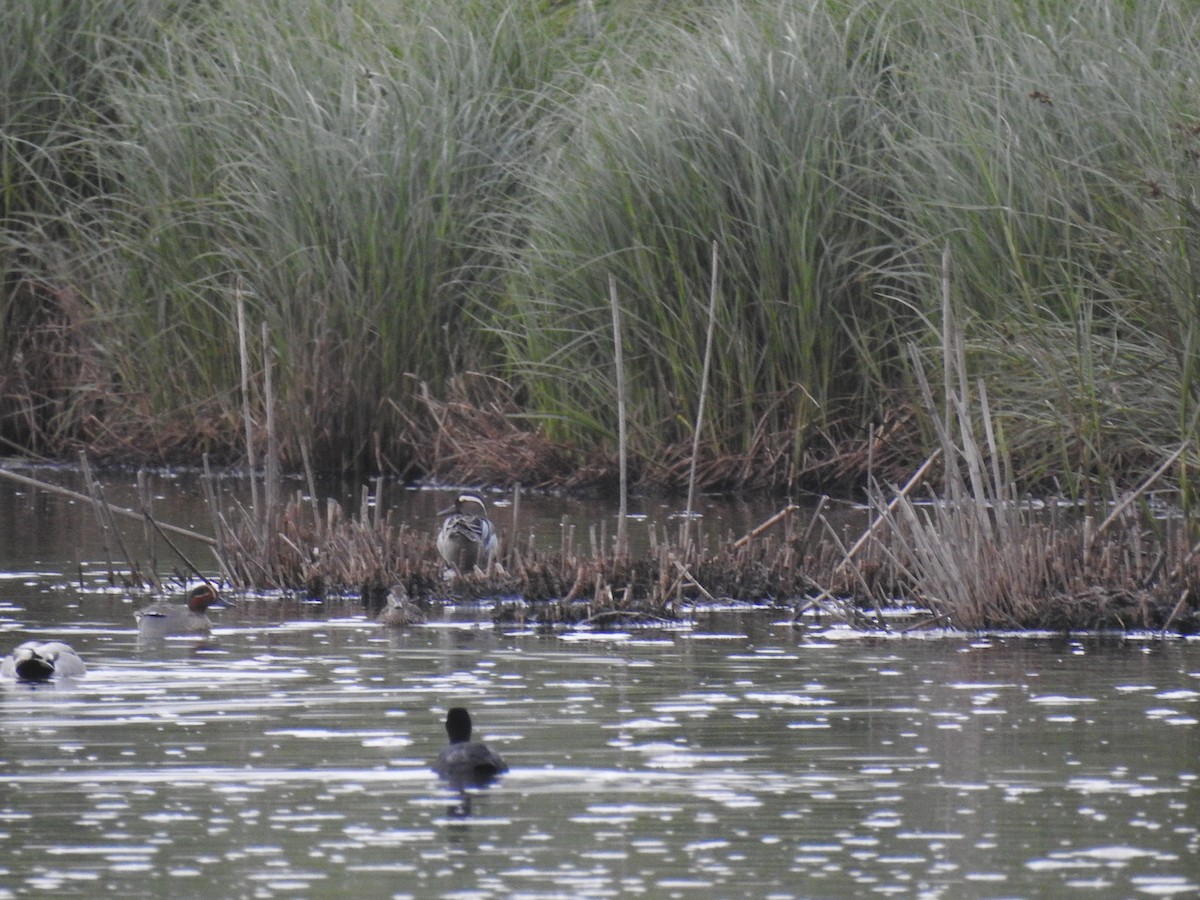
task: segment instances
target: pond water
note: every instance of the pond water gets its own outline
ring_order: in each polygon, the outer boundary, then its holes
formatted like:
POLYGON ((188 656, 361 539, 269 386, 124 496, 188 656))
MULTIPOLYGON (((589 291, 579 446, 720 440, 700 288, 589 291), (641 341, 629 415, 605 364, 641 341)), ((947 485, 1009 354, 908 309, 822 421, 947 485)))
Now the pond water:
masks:
MULTIPOLYGON (((253 597, 215 613, 212 637, 139 641, 131 611, 148 600, 112 587, 87 505, 0 483, 0 649, 54 637, 69 641, 89 663, 86 677, 42 686, 0 682, 0 896, 257 897, 1052 897, 1197 896, 1200 888, 1200 641, 981 636, 864 639, 840 630, 798 633, 774 610, 712 612, 677 630, 551 634, 496 631, 483 608, 459 608, 411 631, 382 629, 351 602, 324 605, 253 597), (439 782, 428 767, 446 740, 441 721, 454 704, 471 709, 479 736, 504 755, 512 770, 490 787, 458 792, 439 782)), ((204 519, 189 486, 158 488, 163 518, 203 529, 204 519)), ((111 475, 116 495, 129 477, 111 475)))

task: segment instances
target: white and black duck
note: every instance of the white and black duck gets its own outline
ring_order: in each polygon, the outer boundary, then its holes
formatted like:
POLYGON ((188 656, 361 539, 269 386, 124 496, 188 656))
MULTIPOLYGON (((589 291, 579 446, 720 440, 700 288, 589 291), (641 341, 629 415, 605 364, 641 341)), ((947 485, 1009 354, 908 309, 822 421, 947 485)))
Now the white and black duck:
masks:
POLYGON ((479 495, 471 492, 459 493, 455 505, 437 514, 445 516, 436 539, 437 548, 443 559, 460 574, 468 573, 477 568, 484 571, 489 569, 497 551, 498 541, 495 527, 488 517, 485 503, 479 495))
POLYGON ((70 678, 86 675, 86 665, 71 646, 61 641, 40 642, 30 641, 22 644, 0 663, 0 676, 28 682, 45 682, 57 677, 70 678))

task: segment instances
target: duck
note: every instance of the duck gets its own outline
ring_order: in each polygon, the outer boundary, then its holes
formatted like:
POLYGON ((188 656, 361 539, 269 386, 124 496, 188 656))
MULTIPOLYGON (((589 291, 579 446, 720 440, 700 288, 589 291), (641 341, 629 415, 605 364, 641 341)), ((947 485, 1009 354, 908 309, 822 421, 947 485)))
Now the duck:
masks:
POLYGON ((495 528, 488 516, 484 501, 478 494, 471 492, 459 493, 453 506, 441 511, 437 515, 446 517, 442 523, 436 539, 437 548, 444 560, 460 574, 471 571, 477 567, 483 571, 489 568, 497 550, 498 540, 495 528))
POLYGON ((406 627, 416 624, 422 624, 427 620, 424 613, 416 604, 412 602, 406 589, 403 584, 397 584, 388 590, 384 607, 376 617, 376 622, 382 625, 392 627, 406 627))
POLYGON ((471 741, 472 723, 469 712, 464 707, 454 707, 448 710, 445 727, 450 743, 440 752, 434 767, 435 772, 442 778, 458 786, 486 786, 499 775, 508 771, 508 766, 501 756, 482 742, 471 741))
POLYGON ((57 676, 67 678, 83 676, 87 670, 86 665, 71 646, 61 641, 40 642, 29 641, 20 645, 0 663, 0 675, 26 682, 45 682, 57 676))
POLYGON ((227 605, 213 586, 207 582, 193 589, 187 594, 185 604, 169 601, 159 601, 136 611, 134 615, 141 635, 160 636, 175 634, 189 634, 208 633, 213 625, 206 615, 207 608, 222 608, 227 605))

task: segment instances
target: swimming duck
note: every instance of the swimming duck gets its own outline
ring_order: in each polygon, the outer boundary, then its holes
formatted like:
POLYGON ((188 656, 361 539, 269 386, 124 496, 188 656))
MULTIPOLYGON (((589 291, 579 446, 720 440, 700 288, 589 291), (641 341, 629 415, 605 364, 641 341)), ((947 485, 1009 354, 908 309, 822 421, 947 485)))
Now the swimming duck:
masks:
POLYGON ((86 665, 69 644, 57 641, 45 642, 30 641, 22 644, 0 663, 0 675, 28 682, 45 682, 56 676, 65 677, 76 677, 86 674, 86 665))
POLYGON ((450 742, 439 754, 434 770, 441 777, 457 785, 485 786, 497 776, 508 771, 508 767, 503 758, 482 742, 471 741, 472 723, 468 711, 460 706, 448 710, 445 727, 450 742))
POLYGON ((212 624, 205 613, 209 607, 222 608, 226 605, 212 584, 205 583, 193 589, 188 593, 185 604, 169 601, 159 601, 136 611, 134 615, 140 631, 143 635, 161 636, 175 634, 206 633, 211 630, 212 624))
POLYGON ((384 626, 397 627, 406 627, 411 625, 424 623, 426 619, 424 612, 411 600, 403 584, 396 584, 388 591, 384 607, 376 617, 376 622, 384 626))
POLYGON ((483 499, 477 493, 465 492, 458 495, 455 505, 437 514, 445 517, 436 539, 437 548, 444 559, 460 574, 470 571, 476 567, 485 570, 489 567, 497 549, 498 542, 495 529, 488 516, 483 499))

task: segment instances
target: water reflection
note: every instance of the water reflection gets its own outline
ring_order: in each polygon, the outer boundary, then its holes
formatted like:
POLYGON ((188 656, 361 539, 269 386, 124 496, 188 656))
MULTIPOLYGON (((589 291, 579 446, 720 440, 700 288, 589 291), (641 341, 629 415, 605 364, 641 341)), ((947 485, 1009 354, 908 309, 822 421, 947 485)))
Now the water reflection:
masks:
POLYGON ((1196 654, 1189 644, 1148 653, 1137 647, 1097 648, 1080 657, 1051 642, 884 641, 795 645, 782 633, 767 647, 730 632, 633 636, 584 644, 534 635, 501 635, 468 622, 396 634, 350 616, 329 622, 219 628, 203 651, 181 643, 142 649, 131 630, 72 635, 94 664, 72 691, 0 692, 0 735, 6 748, 0 816, 8 833, 7 873, 23 892, 58 890, 82 883, 135 886, 152 876, 168 891, 261 896, 470 892, 481 897, 543 892, 584 896, 625 892, 847 895, 866 892, 955 896, 965 893, 1050 894, 1069 888, 1101 894, 1196 891, 1196 654), (490 788, 461 790, 438 781, 430 767, 443 741, 439 710, 463 699, 486 713, 487 739, 508 758, 513 770, 490 788))
POLYGON ((989 638, 857 639, 840 630, 799 634, 767 612, 705 614, 687 628, 563 634, 496 632, 485 609, 463 608, 409 629, 381 628, 356 603, 317 605, 284 598, 251 598, 215 615, 211 635, 140 642, 132 612, 145 601, 104 583, 104 566, 60 546, 52 556, 29 554, 0 585, 0 653, 28 640, 66 639, 89 664, 86 676, 37 688, 0 680, 0 898, 56 893, 250 897, 433 896, 1046 896, 1194 896, 1200 889, 1200 642, 989 638), (511 771, 486 788, 447 785, 431 767, 445 741, 443 716, 454 705, 466 706, 511 771))

